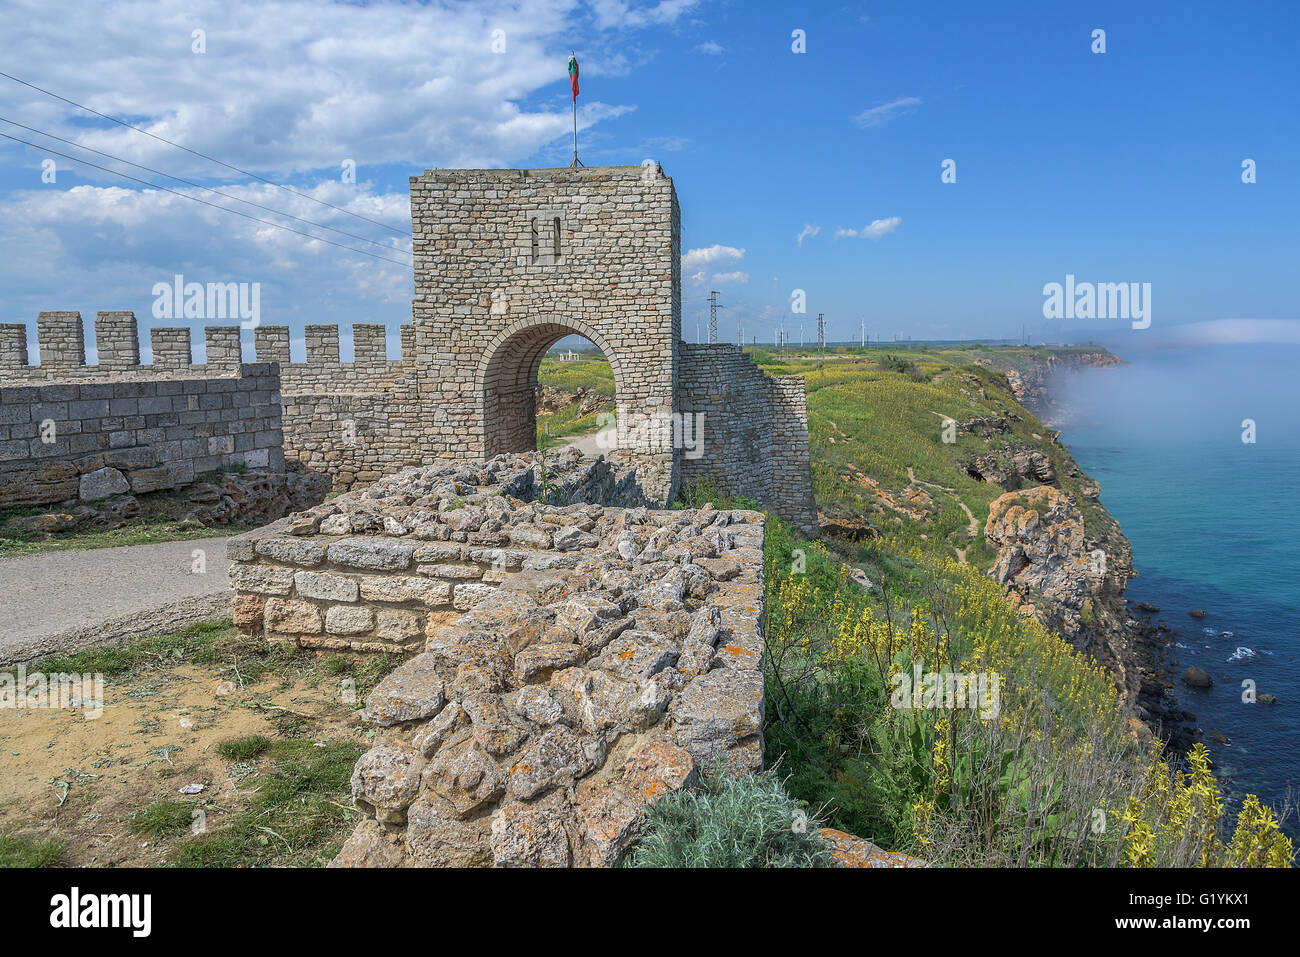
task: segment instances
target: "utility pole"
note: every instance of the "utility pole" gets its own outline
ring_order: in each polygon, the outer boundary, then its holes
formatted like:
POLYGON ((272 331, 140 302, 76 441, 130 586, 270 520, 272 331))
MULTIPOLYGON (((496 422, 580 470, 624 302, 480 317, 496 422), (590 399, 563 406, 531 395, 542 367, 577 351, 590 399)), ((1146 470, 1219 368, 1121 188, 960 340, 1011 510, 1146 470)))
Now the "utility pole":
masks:
POLYGON ((711 291, 709 301, 710 305, 709 322, 709 336, 708 340, 710 344, 715 344, 718 340, 717 313, 717 301, 718 291, 711 291))
POLYGON ((825 352, 825 328, 824 313, 818 313, 818 340, 821 353, 821 361, 824 362, 825 352))

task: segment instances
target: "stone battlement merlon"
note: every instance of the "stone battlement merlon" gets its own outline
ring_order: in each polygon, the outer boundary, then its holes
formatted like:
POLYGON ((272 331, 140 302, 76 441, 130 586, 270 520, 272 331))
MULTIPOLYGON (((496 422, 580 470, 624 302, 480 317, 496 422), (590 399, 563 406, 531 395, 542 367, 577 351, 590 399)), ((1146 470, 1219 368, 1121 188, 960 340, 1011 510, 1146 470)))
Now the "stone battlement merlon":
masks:
MULTIPOLYGON (((25 323, 0 323, 0 378, 39 379, 101 378, 117 374, 184 374, 192 368, 203 374, 225 371, 235 376, 244 362, 241 329, 239 325, 210 325, 204 327, 206 362, 198 363, 193 360, 193 334, 190 326, 152 326, 149 331, 153 362, 142 363, 137 318, 132 311, 100 311, 94 319, 96 364, 88 360, 82 316, 77 311, 41 312, 36 322, 40 364, 29 364, 29 334, 25 323)), ((382 387, 384 382, 409 369, 415 350, 414 326, 407 324, 401 327, 400 358, 387 358, 387 327, 382 324, 353 324, 354 361, 340 362, 338 325, 306 324, 304 362, 291 362, 289 326, 258 326, 253 329, 253 363, 279 363, 287 386, 292 390, 305 373, 330 371, 338 378, 317 383, 321 388, 382 387)))

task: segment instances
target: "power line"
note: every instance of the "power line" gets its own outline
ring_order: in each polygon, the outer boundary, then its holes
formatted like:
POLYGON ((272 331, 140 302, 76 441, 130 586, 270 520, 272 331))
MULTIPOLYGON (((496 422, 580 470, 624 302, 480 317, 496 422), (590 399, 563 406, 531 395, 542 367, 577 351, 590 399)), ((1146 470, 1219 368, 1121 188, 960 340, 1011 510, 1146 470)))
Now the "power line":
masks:
POLYGON ((1 76, 124 127, 143 134, 161 142, 245 175, 335 210, 389 230, 400 235, 405 235, 403 231, 378 221, 370 219, 270 180, 201 152, 186 147, 128 123, 40 87, 0 70, 1 76))
POLYGON ((366 237, 344 231, 334 227, 308 220, 280 210, 249 201, 217 189, 205 186, 183 178, 139 164, 56 135, 0 116, 0 121, 67 144, 74 147, 151 173, 169 178, 195 188, 204 190, 256 208, 319 228, 327 230, 392 251, 392 247, 366 237))
POLYGON ((64 158, 135 182, 197 202, 215 209, 222 210, 265 225, 288 231, 312 240, 324 243, 352 252, 405 267, 410 267, 411 263, 388 258, 294 229, 290 227, 212 203, 167 187, 137 178, 61 152, 49 149, 19 138, 0 132, 0 137, 64 158))

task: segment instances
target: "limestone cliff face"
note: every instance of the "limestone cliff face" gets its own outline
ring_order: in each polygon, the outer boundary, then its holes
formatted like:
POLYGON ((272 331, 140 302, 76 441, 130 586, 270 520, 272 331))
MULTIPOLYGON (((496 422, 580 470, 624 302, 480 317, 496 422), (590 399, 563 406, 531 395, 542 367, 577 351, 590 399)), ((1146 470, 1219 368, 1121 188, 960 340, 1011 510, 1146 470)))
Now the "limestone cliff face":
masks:
POLYGON ((1009 600, 1068 639, 1075 648, 1088 653, 1113 673, 1124 709, 1132 711, 1138 695, 1140 680, 1125 608, 1124 591, 1133 574, 1130 545, 1113 520, 1087 522, 1080 506, 1066 491, 1045 485, 1003 494, 992 503, 984 531, 987 542, 999 551, 990 575, 1006 587, 1009 600))

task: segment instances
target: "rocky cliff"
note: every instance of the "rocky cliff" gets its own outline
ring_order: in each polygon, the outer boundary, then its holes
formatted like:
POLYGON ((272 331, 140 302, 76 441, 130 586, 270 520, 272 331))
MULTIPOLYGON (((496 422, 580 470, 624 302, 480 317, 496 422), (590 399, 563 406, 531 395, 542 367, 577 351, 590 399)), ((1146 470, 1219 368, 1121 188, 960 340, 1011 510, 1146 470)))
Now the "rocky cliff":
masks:
POLYGON ((984 531, 986 540, 998 553, 989 574, 1006 587, 1008 599, 1060 633, 1077 648, 1088 652, 1114 675, 1121 700, 1127 712, 1136 713, 1142 678, 1123 596, 1128 582, 1133 576, 1130 545, 1112 518, 1106 522, 1098 505, 1089 520, 1080 504, 1068 493, 1048 484, 1003 494, 992 503, 984 531))

